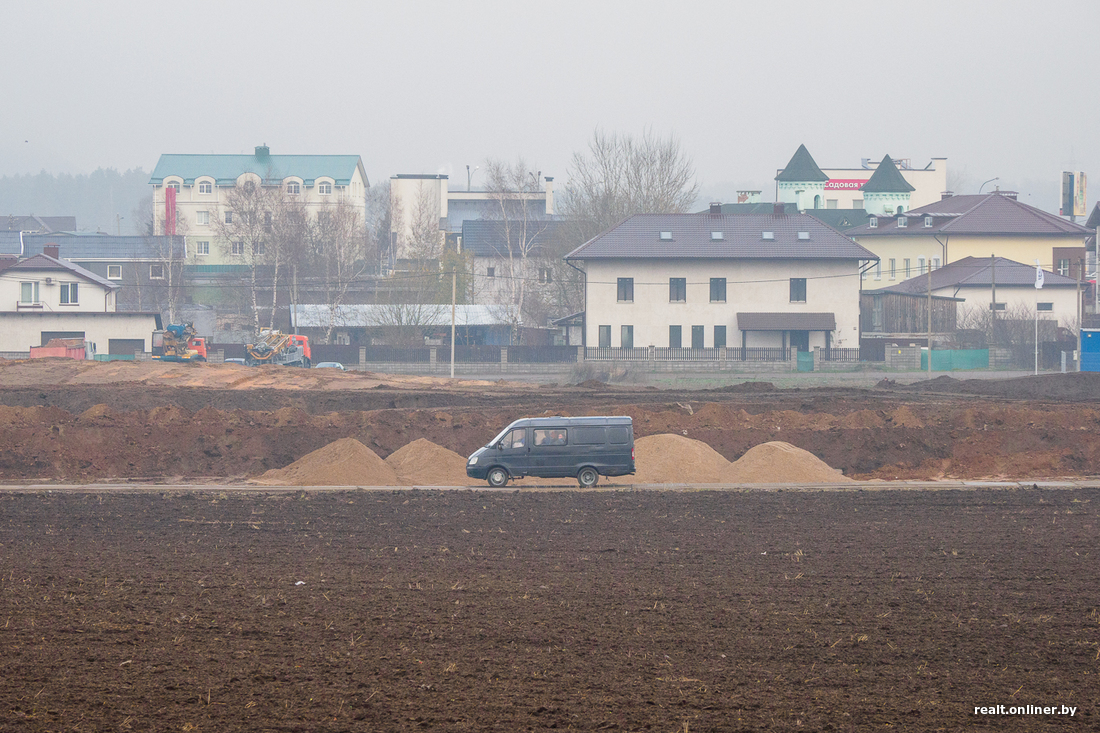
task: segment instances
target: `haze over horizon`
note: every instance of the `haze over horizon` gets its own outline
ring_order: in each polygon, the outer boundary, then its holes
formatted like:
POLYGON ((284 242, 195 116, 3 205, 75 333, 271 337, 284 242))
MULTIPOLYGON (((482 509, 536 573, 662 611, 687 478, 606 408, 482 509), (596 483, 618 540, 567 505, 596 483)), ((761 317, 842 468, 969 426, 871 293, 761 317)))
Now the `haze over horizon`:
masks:
POLYGON ((674 135, 694 162, 703 199, 731 200, 736 188, 761 189, 765 200, 774 198, 774 174, 803 142, 822 168, 858 168, 862 158, 903 157, 922 168, 934 157, 948 158, 949 184, 959 193, 975 193, 983 182, 1021 192, 1021 200, 1055 212, 1062 170, 1080 170, 1096 179, 1087 196, 1090 210, 1100 189, 1100 140, 1095 134, 1100 103, 1085 83, 1100 56, 1093 29, 1100 25, 1100 5, 1095 0, 887 3, 857 0, 839 5, 793 0, 781 9, 749 3, 561 2, 546 6, 488 2, 333 3, 311 7, 282 1, 169 7, 122 0, 90 4, 49 1, 6 8, 9 37, 0 51, 10 100, 0 144, 0 176, 34 173, 88 173, 98 168, 152 170, 162 153, 247 153, 266 143, 274 154, 358 154, 373 183, 397 173, 447 173, 457 188, 488 158, 518 159, 565 185, 572 154, 585 149, 594 131, 674 135))

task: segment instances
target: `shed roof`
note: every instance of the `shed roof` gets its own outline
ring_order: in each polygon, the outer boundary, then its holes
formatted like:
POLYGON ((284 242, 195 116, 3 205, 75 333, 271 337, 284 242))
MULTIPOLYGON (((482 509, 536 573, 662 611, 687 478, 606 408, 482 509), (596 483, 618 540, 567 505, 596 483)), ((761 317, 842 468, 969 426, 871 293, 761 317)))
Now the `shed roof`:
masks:
POLYGON ((835 313, 772 312, 744 313, 738 312, 737 317, 737 326, 740 331, 787 331, 792 330, 831 331, 836 330, 835 313))

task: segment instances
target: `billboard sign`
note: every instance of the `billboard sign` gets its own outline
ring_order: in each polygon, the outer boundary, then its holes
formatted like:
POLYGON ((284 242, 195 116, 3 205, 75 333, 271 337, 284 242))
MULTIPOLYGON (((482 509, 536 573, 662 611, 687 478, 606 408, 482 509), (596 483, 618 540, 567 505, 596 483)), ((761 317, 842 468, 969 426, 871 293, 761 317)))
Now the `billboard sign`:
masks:
POLYGON ((870 179, 829 179, 825 184, 825 190, 846 190, 857 191, 870 179))
POLYGON ((1062 203, 1061 212, 1062 216, 1083 216, 1087 215, 1086 206, 1087 178, 1085 173, 1078 171, 1073 172, 1063 171, 1062 176, 1062 182, 1061 199, 1062 203))

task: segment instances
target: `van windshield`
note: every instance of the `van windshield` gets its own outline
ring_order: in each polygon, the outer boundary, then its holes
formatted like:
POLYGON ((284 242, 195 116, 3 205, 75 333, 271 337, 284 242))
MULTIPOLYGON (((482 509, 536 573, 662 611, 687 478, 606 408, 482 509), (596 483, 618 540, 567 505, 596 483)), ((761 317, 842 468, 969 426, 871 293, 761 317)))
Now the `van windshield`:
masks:
POLYGON ((488 443, 486 447, 490 447, 494 446, 499 443, 512 428, 515 424, 514 422, 506 427, 488 443))

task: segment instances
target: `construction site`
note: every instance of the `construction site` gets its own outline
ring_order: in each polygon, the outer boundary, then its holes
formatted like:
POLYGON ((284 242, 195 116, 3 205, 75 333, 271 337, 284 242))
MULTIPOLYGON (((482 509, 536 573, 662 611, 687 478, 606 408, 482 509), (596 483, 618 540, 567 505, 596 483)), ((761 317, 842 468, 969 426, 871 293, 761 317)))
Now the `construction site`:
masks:
POLYGON ((974 380, 947 377, 855 387, 779 388, 757 380, 702 391, 584 383, 528 384, 235 364, 48 360, 0 361, 0 669, 0 730, 818 730, 995 728, 999 730, 1100 729, 1094 676, 1100 674, 1096 507, 1100 494, 1100 376, 1085 373, 974 380), (496 490, 465 477, 465 458, 518 417, 630 415, 634 424, 637 472, 581 491, 574 480, 523 479, 496 490), (973 708, 992 704, 1074 707, 1070 715, 982 717, 973 708))

